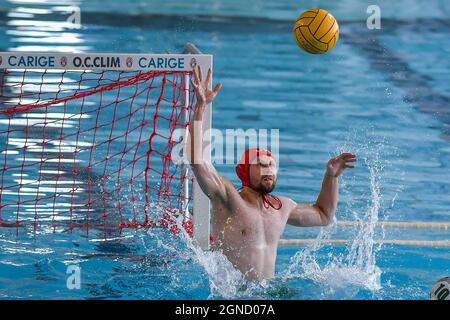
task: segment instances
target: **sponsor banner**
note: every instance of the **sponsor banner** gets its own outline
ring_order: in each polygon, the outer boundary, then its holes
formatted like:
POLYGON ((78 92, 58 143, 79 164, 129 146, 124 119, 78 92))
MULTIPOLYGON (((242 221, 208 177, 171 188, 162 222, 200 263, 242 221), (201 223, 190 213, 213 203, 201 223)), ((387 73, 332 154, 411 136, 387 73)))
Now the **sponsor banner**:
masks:
POLYGON ((13 69, 64 69, 87 70, 112 70, 131 71, 135 70, 154 71, 170 70, 177 71, 190 71, 194 67, 198 65, 205 66, 210 66, 212 62, 212 55, 158 54, 151 55, 141 54, 109 54, 101 53, 79 54, 49 53, 4 52, 0 54, 0 68, 13 69))

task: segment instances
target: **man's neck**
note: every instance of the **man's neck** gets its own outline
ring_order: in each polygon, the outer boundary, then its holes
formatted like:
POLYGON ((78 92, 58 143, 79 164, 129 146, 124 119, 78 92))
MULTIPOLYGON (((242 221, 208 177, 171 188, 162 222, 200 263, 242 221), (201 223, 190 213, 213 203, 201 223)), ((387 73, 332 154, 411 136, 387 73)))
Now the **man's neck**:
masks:
POLYGON ((257 197, 261 195, 262 194, 258 191, 250 187, 246 186, 244 186, 241 192, 244 192, 250 194, 255 197, 257 197))
POLYGON ((262 200, 261 193, 257 191, 250 187, 244 186, 241 192, 240 193, 243 198, 247 201, 254 205, 261 206, 262 206, 262 200))
POLYGON ((264 208, 269 210, 269 206, 277 210, 281 209, 282 203, 280 199, 276 196, 272 196, 268 193, 262 193, 249 187, 244 187, 240 193, 241 197, 246 201, 251 203, 253 205, 259 207, 264 212, 264 208))

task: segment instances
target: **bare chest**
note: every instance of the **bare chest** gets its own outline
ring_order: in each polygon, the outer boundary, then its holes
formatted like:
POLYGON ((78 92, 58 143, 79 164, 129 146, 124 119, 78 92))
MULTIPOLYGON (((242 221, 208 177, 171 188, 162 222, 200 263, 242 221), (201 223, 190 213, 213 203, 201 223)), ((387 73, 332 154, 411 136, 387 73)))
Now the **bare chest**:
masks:
POLYGON ((215 208, 221 212, 214 212, 220 214, 215 214, 215 229, 221 232, 225 238, 243 241, 247 242, 247 244, 266 244, 264 245, 276 244, 280 238, 286 223, 283 213, 281 211, 273 210, 259 210, 250 206, 243 205, 238 208, 235 208, 233 212, 223 212, 226 208, 215 208))

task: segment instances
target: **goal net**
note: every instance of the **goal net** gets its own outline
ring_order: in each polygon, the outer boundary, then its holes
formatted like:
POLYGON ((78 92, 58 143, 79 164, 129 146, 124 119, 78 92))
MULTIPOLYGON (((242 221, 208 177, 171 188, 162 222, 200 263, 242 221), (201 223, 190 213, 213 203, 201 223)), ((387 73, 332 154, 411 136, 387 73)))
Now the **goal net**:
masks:
POLYGON ((100 228, 107 230, 131 227, 166 227, 174 233, 179 233, 179 215, 183 216, 186 229, 192 233, 191 212, 208 209, 208 204, 197 201, 197 209, 193 208, 192 179, 187 165, 174 160, 174 151, 186 132, 192 112, 193 93, 189 86, 193 66, 199 65, 206 71, 211 65, 211 55, 164 55, 0 53, 0 225, 5 226, 32 226, 52 231, 71 230, 78 227, 87 229, 100 228))

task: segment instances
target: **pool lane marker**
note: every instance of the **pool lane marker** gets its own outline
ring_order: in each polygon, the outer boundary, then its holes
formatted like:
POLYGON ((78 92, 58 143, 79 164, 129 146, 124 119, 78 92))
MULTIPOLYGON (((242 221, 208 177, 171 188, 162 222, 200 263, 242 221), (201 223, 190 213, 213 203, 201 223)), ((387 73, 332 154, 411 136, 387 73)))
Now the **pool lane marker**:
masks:
MULTIPOLYGON (((450 222, 431 222, 413 221, 407 222, 409 221, 378 221, 376 226, 379 227, 400 228, 423 229, 442 229, 446 230, 450 229, 450 222)), ((350 227, 357 226, 359 223, 356 221, 337 221, 337 225, 341 227, 350 227)))
MULTIPOLYGON (((450 247, 450 240, 397 240, 375 240, 375 243, 380 244, 390 244, 412 246, 435 247, 450 247)), ((280 246, 298 245, 311 245, 318 241, 317 239, 282 239, 278 242, 280 246)), ((326 245, 345 245, 350 241, 343 239, 331 239, 329 240, 321 240, 320 243, 326 245)))
MULTIPOLYGON (((429 229, 450 230, 450 222, 429 222, 413 221, 409 222, 405 221, 379 221, 376 226, 384 228, 385 227, 392 228, 429 229)), ((395 239, 391 240, 375 240, 375 243, 380 244, 390 244, 412 246, 437 247, 450 247, 450 240, 404 240, 395 239)), ((282 246, 295 245, 310 245, 319 240, 316 239, 281 239, 278 244, 282 246)), ((341 239, 329 239, 319 241, 325 245, 345 245, 351 240, 341 239)), ((360 224, 356 221, 347 221, 338 221, 337 224, 340 227, 354 227, 360 224)))

